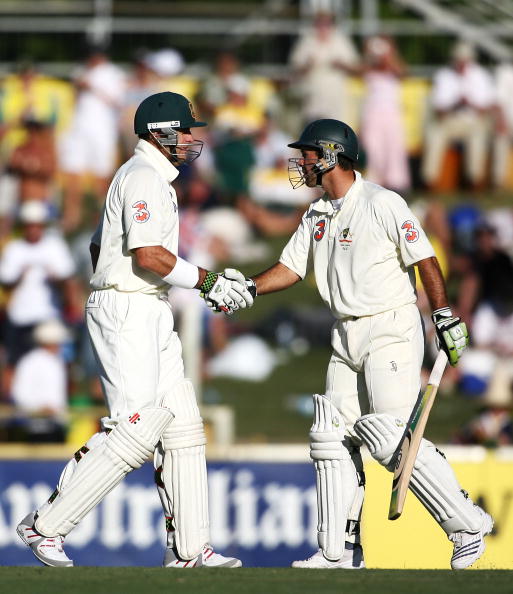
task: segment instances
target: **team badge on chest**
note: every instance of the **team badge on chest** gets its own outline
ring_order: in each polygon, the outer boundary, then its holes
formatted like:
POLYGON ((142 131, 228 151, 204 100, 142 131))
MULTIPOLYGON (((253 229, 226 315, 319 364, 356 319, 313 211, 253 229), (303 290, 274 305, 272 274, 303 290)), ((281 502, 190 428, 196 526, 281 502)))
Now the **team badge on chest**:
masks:
POLYGON ((347 227, 342 230, 339 237, 339 243, 342 247, 344 250, 348 250, 353 240, 353 235, 350 231, 350 227, 347 227))
POLYGON ((315 231, 313 236, 316 241, 320 241, 324 235, 325 232, 326 222, 325 220, 321 220, 314 225, 318 229, 315 231))

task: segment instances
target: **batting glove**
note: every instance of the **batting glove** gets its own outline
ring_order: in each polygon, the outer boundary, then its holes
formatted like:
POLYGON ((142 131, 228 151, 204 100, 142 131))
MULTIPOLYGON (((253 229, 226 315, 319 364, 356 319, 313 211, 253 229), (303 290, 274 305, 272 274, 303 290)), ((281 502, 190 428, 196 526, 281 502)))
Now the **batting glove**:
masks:
POLYGON ((246 286, 244 275, 239 271, 232 269, 226 269, 224 273, 220 274, 212 272, 208 272, 200 288, 200 294, 205 300, 209 308, 216 312, 222 311, 228 315, 231 315, 240 308, 250 307, 253 303, 253 298, 246 286))
POLYGON ((450 308, 446 307, 435 310, 432 314, 432 320, 435 326, 438 346, 446 352, 451 367, 456 365, 469 342, 469 338, 466 324, 458 317, 453 316, 450 308))
POLYGON ((249 307, 253 305, 256 294, 256 284, 250 279, 246 279, 242 273, 235 269, 228 268, 224 270, 223 276, 227 279, 233 281, 233 290, 239 293, 242 300, 237 301, 242 308, 249 307), (248 282, 252 283, 254 290, 248 284, 248 282))

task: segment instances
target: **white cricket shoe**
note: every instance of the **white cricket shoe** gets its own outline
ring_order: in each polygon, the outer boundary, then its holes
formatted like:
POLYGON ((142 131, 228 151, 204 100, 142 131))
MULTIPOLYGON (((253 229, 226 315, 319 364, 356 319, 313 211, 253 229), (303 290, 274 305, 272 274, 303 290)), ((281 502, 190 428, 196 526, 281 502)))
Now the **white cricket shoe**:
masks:
POLYGON ((163 567, 170 568, 198 568, 203 567, 236 568, 242 566, 242 562, 238 559, 230 557, 226 557, 220 554, 216 553, 210 545, 206 544, 199 555, 191 560, 185 560, 180 558, 175 547, 167 547, 163 563, 163 567))
POLYGON ((36 558, 44 564, 53 567, 73 567, 73 561, 69 559, 64 551, 63 546, 64 538, 59 536, 48 538, 35 531, 34 526, 35 514, 31 511, 18 525, 16 530, 18 535, 25 544, 29 546, 36 558))
POLYGON ((485 544, 484 537, 492 532, 493 526, 493 521, 492 517, 480 508, 478 508, 483 518, 483 523, 480 531, 472 533, 463 531, 454 533, 448 537, 454 544, 453 554, 451 560, 451 565, 452 569, 464 569, 470 566, 481 557, 485 549, 485 544))
POLYGON ((346 543, 344 553, 341 559, 334 561, 328 560, 323 554, 322 550, 320 549, 308 559, 304 560, 294 561, 291 566, 294 568, 317 569, 364 569, 365 565, 362 546, 360 544, 346 543))

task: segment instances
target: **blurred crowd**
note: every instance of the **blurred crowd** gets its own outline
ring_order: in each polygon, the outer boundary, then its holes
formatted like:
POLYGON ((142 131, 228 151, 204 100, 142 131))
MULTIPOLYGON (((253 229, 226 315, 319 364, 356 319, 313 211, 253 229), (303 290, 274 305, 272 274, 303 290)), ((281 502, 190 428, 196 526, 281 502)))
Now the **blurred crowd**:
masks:
MULTIPOLYGON (((409 202, 431 236, 448 281, 455 310, 469 325, 472 342, 459 367, 446 373, 445 391, 457 391, 482 405, 480 414, 453 436, 456 443, 513 444, 511 413, 513 376, 513 207, 490 208, 488 197, 513 188, 510 171, 513 130, 513 64, 502 64, 493 68, 480 65, 476 49, 464 41, 456 41, 444 67, 435 71, 431 80, 423 81, 424 94, 405 96, 409 70, 393 39, 382 34, 366 38, 360 47, 345 34, 330 14, 320 12, 292 46, 287 80, 273 80, 249 74, 235 52, 223 51, 204 64, 207 75, 188 76, 185 58, 174 49, 137 50, 130 64, 116 65, 103 50, 93 47, 69 80, 58 80, 44 74, 33 60, 21 61, 0 83, 0 275, 1 295, 0 396, 8 412, 0 414, 0 441, 63 441, 69 433, 69 402, 102 403, 102 397, 82 317, 90 273, 89 245, 111 177, 119 164, 131 154, 136 142, 131 122, 137 105, 151 93, 169 89, 186 95, 209 126, 197 130, 204 143, 203 155, 179 177, 181 256, 211 270, 227 262, 240 267, 267 259, 271 237, 287 237, 296 227, 306 205, 318 194, 304 187, 294 191, 288 182, 287 159, 294 154, 286 146, 308 120, 325 117, 345 120, 357 130, 361 144, 360 168, 368 179, 401 193, 409 202), (462 196, 461 200, 442 201, 443 192, 462 196)), ((198 350, 200 362, 188 375, 205 374, 204 360, 222 353, 231 340, 226 318, 212 315, 178 288, 169 295, 179 316, 186 364, 198 350)), ((428 305, 419 286, 419 302, 430 330, 428 305)), ((433 358, 434 338, 428 330, 427 369, 433 358)), ((304 342, 316 340, 303 320, 304 342)))

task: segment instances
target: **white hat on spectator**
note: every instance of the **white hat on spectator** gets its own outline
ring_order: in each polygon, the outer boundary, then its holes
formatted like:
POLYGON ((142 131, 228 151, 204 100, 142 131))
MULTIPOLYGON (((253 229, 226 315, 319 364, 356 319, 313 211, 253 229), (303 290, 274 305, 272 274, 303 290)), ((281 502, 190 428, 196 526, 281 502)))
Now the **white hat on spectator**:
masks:
POLYGON ((23 203, 20 208, 18 217, 21 223, 45 223, 48 219, 48 208, 43 202, 36 200, 30 200, 23 203))
POLYGON ((475 49, 473 45, 466 41, 460 39, 454 46, 451 54, 453 60, 458 61, 474 61, 476 57, 475 49))
POLYGON ((37 325, 33 334, 35 342, 41 345, 55 345, 62 344, 70 340, 70 333, 64 324, 59 319, 49 319, 37 325))
POLYGON ((149 53, 144 57, 143 62, 150 69, 160 76, 165 77, 174 76, 183 71, 185 65, 184 61, 180 53, 173 49, 164 49, 149 53))
POLYGON ((239 74, 234 74, 229 76, 226 82, 226 88, 231 92, 244 96, 248 95, 250 88, 250 82, 246 76, 239 74))

